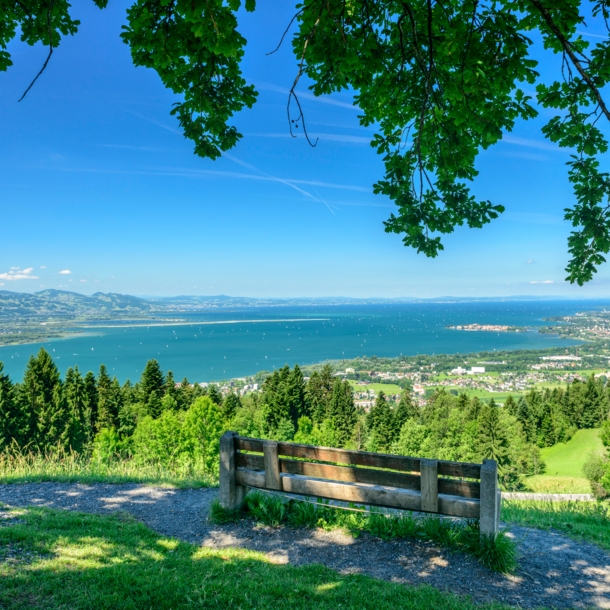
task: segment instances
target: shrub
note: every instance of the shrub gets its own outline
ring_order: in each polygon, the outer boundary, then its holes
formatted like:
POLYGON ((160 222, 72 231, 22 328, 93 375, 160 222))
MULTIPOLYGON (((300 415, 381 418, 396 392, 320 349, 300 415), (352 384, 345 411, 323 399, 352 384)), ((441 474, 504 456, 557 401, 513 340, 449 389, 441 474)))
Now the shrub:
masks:
POLYGON ((610 461, 607 457, 597 454, 591 454, 583 467, 583 472, 585 476, 589 481, 592 493, 599 499, 604 499, 610 496, 610 461))

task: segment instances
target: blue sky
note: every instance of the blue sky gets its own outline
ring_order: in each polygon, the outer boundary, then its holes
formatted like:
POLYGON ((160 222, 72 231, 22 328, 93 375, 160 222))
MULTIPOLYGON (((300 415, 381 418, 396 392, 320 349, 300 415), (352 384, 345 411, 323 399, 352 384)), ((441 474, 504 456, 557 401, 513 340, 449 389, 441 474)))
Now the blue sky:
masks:
MULTIPOLYGON (((481 230, 460 229, 444 239, 445 251, 433 261, 403 246, 399 236, 384 233, 382 223, 393 210, 392 201, 373 195, 371 185, 383 174, 382 162, 368 143, 374 131, 360 127, 349 93, 316 100, 301 86, 309 129, 320 141, 314 149, 302 138, 290 139, 284 108, 297 65, 288 45, 268 58, 291 17, 290 3, 269 2, 244 18, 240 29, 249 41, 244 64, 245 77, 260 90, 258 104, 234 118, 245 138, 219 161, 197 158, 169 112, 175 99, 152 70, 133 67, 128 48, 118 38, 128 2, 112 0, 103 12, 88 2, 78 3, 74 10, 83 23, 77 36, 62 41, 47 69, 23 102, 16 103, 47 55, 43 46, 32 48, 15 40, 10 46, 15 66, 0 75, 0 209, 3 225, 0 252, 0 289, 32 292, 44 288, 63 288, 80 292, 111 291, 141 295, 222 294, 256 296, 341 296, 542 295, 609 296, 610 266, 606 265, 589 285, 581 289, 564 283, 569 227, 563 220, 563 208, 573 204, 564 164, 568 155, 544 139, 539 130, 549 115, 518 127, 479 159, 475 194, 507 206, 501 218, 481 230)), ((552 61, 542 66, 543 73, 554 66, 552 61)))

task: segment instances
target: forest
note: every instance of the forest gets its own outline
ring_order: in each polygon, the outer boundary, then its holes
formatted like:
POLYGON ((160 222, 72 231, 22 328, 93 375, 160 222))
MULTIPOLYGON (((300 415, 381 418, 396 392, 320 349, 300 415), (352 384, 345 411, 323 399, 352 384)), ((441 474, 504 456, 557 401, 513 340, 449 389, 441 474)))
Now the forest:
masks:
MULTIPOLYGON (((522 489, 527 476, 545 472, 539 449, 568 441, 578 428, 603 428, 602 439, 610 446, 610 389, 603 379, 591 377, 585 382, 575 381, 564 388, 533 390, 520 397, 509 396, 503 405, 438 390, 423 406, 418 406, 407 389, 395 405, 380 392, 369 412, 355 405, 351 384, 337 376, 329 363, 306 378, 298 365, 284 367, 266 376, 260 391, 241 396, 233 392, 222 394, 216 385, 202 387, 185 379, 178 383, 171 372, 164 373, 156 360, 150 359, 136 384, 110 377, 104 364, 97 373, 83 373, 76 367, 68 369, 63 379, 49 352, 42 349, 28 360, 22 382, 14 383, 0 366, 0 452, 34 452, 41 455, 60 450, 74 452, 98 461, 131 460, 138 464, 158 464, 174 466, 213 478, 217 475, 219 438, 225 430, 235 430, 242 435, 311 444, 459 461, 479 462, 487 458, 497 460, 504 489, 522 489)), ((610 490, 610 469, 607 458, 599 455, 587 475, 602 493, 610 490)))

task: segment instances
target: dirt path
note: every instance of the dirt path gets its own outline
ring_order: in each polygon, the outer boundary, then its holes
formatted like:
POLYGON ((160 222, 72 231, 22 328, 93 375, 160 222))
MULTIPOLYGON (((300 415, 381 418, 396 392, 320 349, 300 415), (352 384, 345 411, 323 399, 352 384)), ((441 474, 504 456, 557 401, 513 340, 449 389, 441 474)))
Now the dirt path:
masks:
POLYGON ((477 602, 496 600, 520 607, 593 608, 610 609, 610 555, 593 545, 575 542, 559 534, 515 526, 509 529, 518 542, 521 555, 519 572, 515 576, 494 575, 465 554, 449 552, 432 543, 405 540, 392 542, 381 541, 365 534, 356 539, 337 531, 331 532, 264 527, 248 521, 222 526, 212 525, 208 519, 209 506, 217 494, 217 489, 180 490, 137 485, 39 483, 20 485, 0 485, 0 501, 11 506, 42 506, 104 514, 119 511, 126 511, 160 533, 203 546, 218 548, 235 546, 264 552, 273 562, 298 564, 321 563, 342 573, 361 573, 396 582, 412 584, 429 584, 440 589, 471 596, 477 602))

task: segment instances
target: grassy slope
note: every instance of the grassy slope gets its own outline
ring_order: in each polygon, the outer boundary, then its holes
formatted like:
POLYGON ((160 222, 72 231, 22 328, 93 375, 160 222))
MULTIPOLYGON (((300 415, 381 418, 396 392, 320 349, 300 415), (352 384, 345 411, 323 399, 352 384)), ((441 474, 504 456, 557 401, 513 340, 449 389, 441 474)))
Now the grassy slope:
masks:
POLYGON ((320 565, 298 567, 271 564, 262 554, 238 549, 210 550, 160 536, 131 519, 32 508, 12 511, 18 518, 6 521, 0 531, 0 555, 19 549, 16 560, 0 562, 0 607, 6 610, 36 609, 105 610, 168 609, 195 607, 222 609, 333 610, 340 608, 364 610, 394 610, 399 607, 414 610, 500 610, 508 606, 493 605, 475 606, 461 598, 426 587, 410 587, 357 575, 343 576, 320 565))
POLYGON ((541 454, 546 466, 546 474, 530 477, 527 481, 528 486, 535 491, 561 493, 590 493, 590 488, 588 482, 583 476, 582 469, 584 464, 592 452, 603 452, 604 448, 599 437, 599 429, 578 430, 568 443, 561 443, 548 448, 542 449, 541 454))

